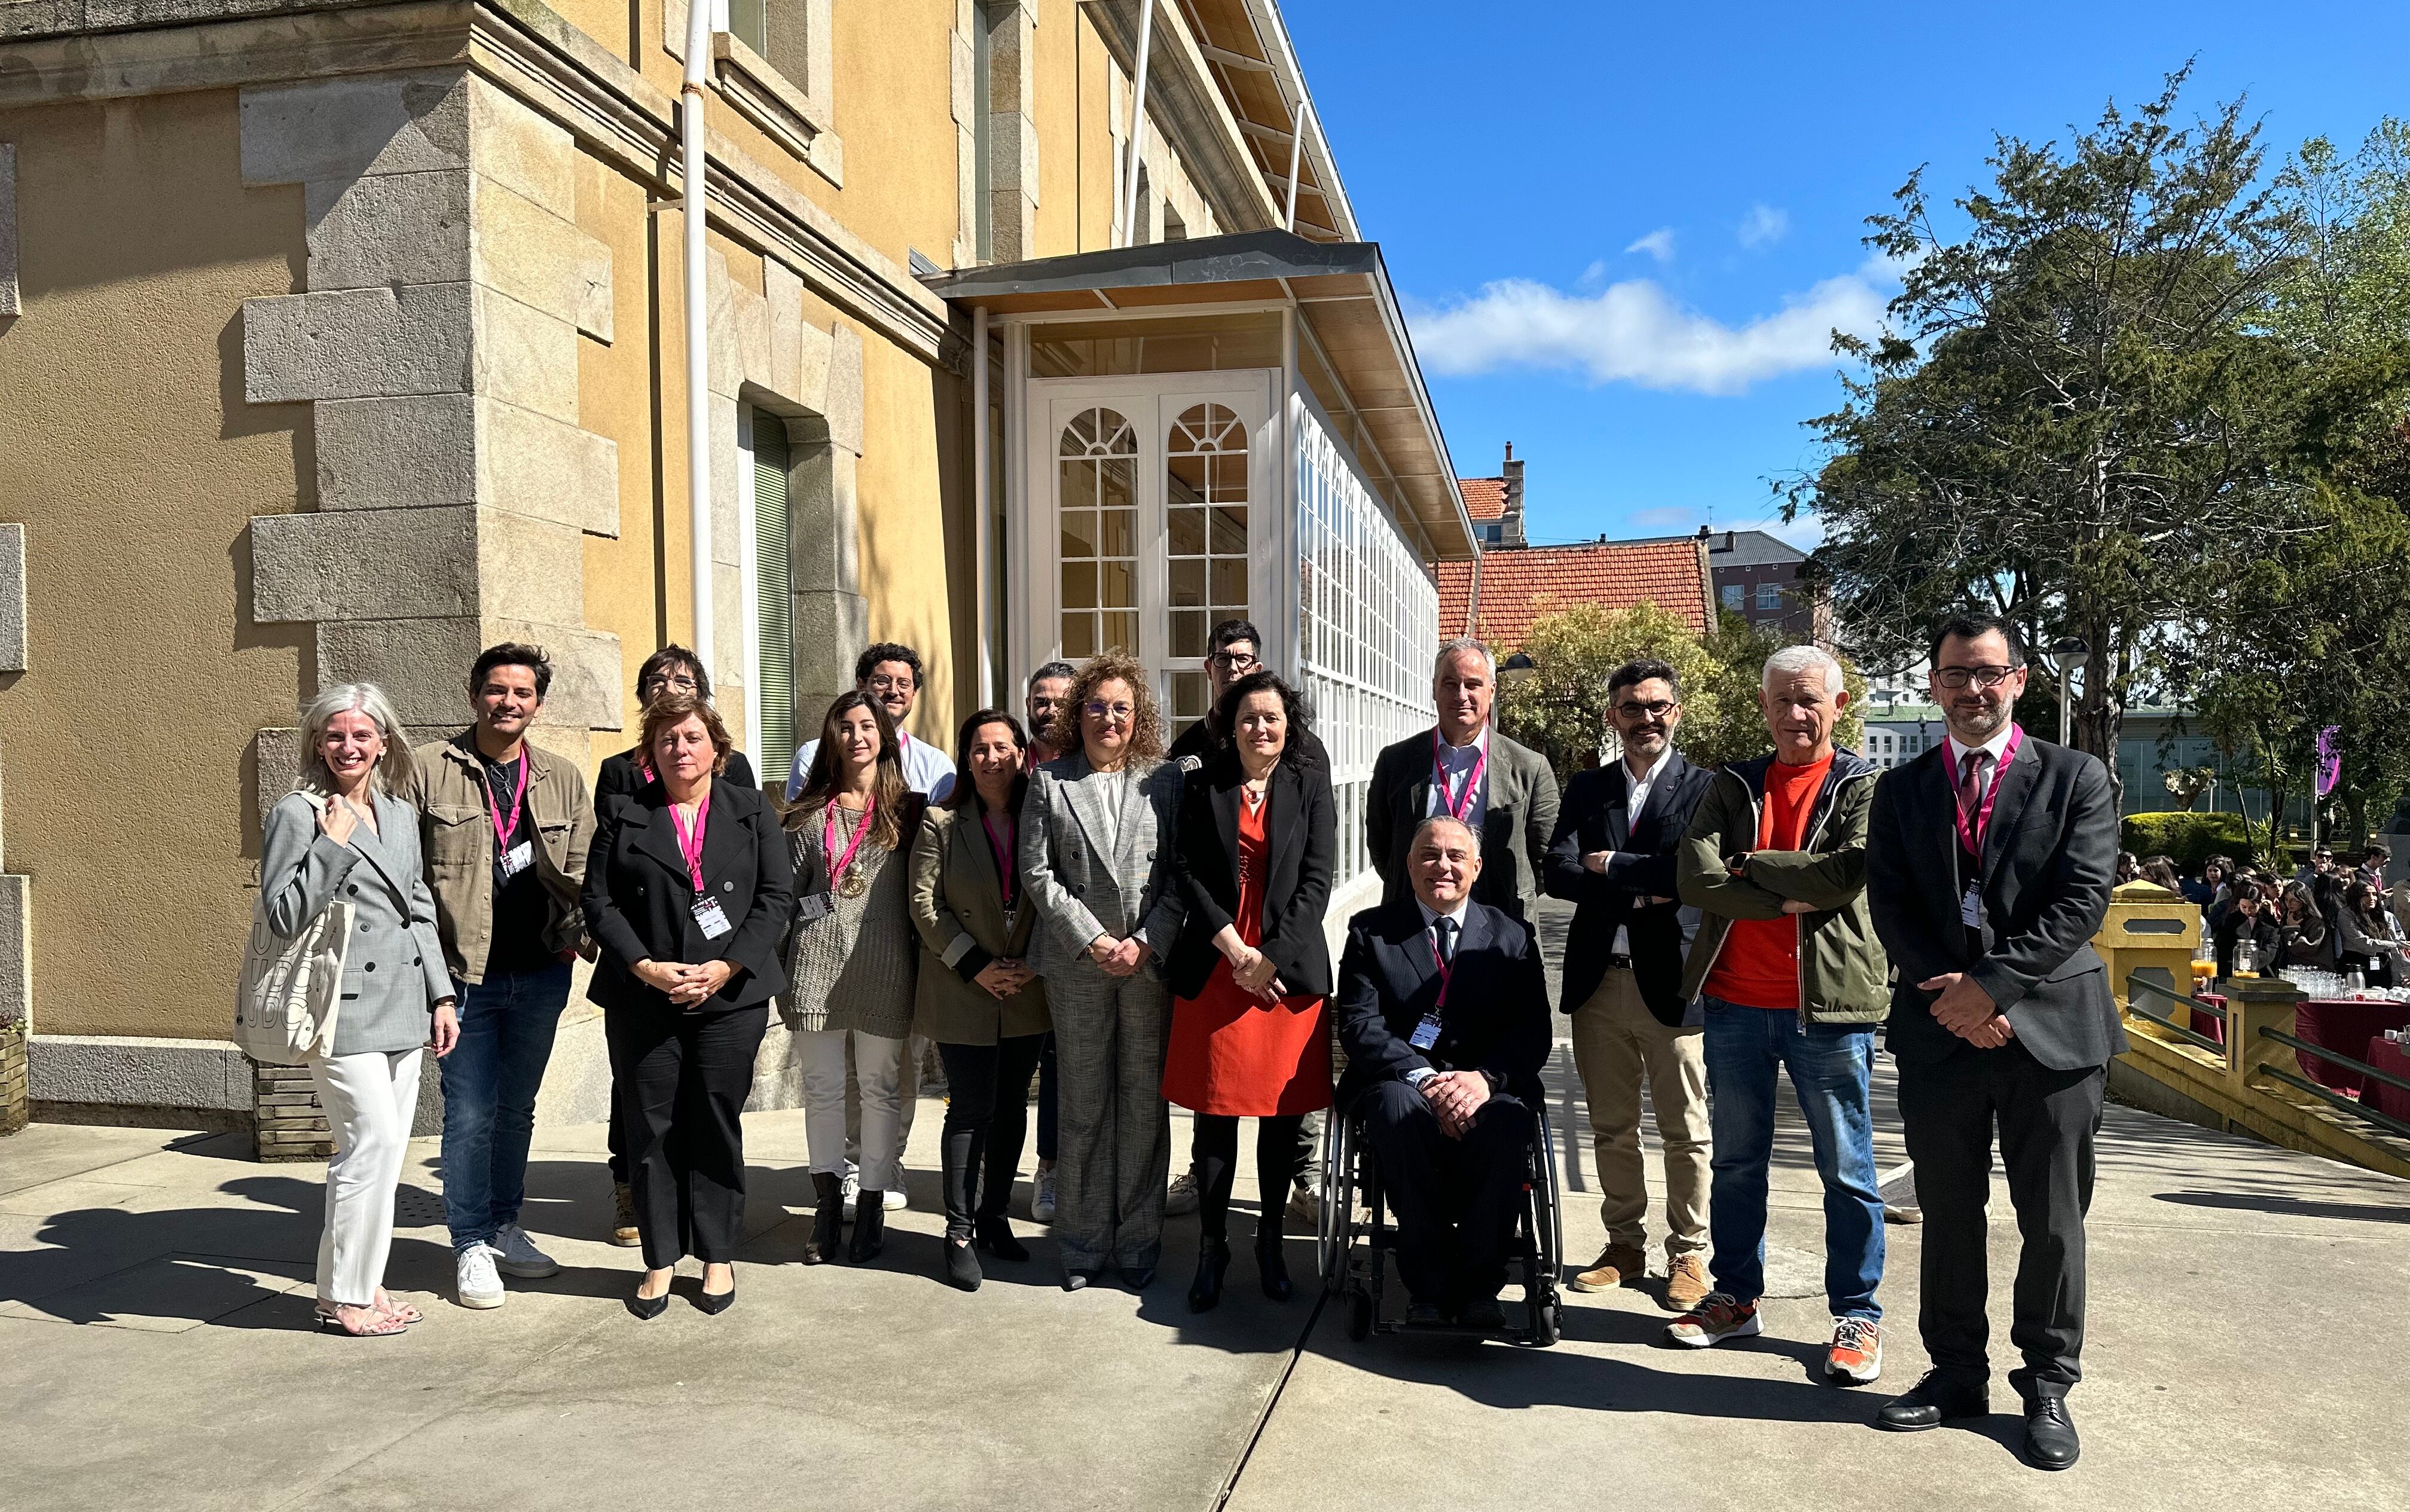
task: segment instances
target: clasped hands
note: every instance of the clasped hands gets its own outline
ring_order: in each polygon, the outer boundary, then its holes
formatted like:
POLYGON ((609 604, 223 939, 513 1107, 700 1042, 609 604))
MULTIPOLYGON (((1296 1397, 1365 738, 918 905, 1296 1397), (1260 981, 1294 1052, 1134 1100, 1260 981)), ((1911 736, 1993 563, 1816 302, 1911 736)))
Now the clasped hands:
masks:
POLYGON ((1459 1140, 1471 1126, 1477 1112, 1491 1098, 1488 1080, 1477 1070, 1439 1071, 1423 1080, 1418 1089, 1438 1119, 1444 1135, 1459 1140))
POLYGON ((1123 979, 1134 974, 1146 963, 1151 948, 1143 941, 1134 938, 1117 940, 1108 934, 1100 933, 1087 948, 1091 959, 1105 975, 1123 979))
POLYGON ((726 961, 716 960, 699 964, 667 963, 647 959, 635 964, 632 971, 642 981, 667 995, 674 1005, 692 1009, 718 993, 733 974, 733 967, 726 961))
POLYGON ((994 958, 980 969, 974 980, 998 1000, 1009 998, 1037 978, 1037 973, 1031 970, 1020 960, 1011 958, 994 958))
MULTIPOLYGON (((1595 875, 1605 876, 1609 863, 1616 852, 1610 849, 1584 853, 1581 858, 1582 867, 1595 875)), ((1633 906, 1646 907, 1668 905, 1677 901, 1672 897, 1649 894, 1635 894, 1633 900, 1633 906)))
POLYGON ((1953 971, 1919 982, 1920 989, 1939 994, 1930 1008, 1934 1018, 1946 1029, 1978 1048, 1998 1048, 2014 1036, 2011 1023, 1985 990, 1967 974, 1953 971))

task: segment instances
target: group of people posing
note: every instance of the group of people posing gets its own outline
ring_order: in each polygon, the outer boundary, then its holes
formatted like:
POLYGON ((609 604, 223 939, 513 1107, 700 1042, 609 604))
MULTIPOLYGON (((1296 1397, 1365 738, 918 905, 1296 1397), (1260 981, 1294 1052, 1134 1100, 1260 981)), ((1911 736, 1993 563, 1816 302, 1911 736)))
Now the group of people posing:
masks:
POLYGON ((642 1245, 646 1270, 628 1306, 658 1316, 681 1258, 702 1261, 701 1309, 733 1304, 747 1180, 740 1115, 763 1078, 796 1078, 817 1200, 806 1260, 870 1259, 900 1192, 923 1040, 944 1069, 944 1277, 975 1289, 982 1260, 1027 1260, 1008 1216, 1037 1079, 1040 1154, 1030 1213, 1053 1224, 1065 1288, 1154 1281, 1168 1202, 1186 1185, 1201 1216, 1190 1307, 1222 1301, 1241 1118, 1257 1119, 1256 1274, 1268 1297, 1288 1296, 1282 1218, 1334 1087, 1381 1163, 1412 1323, 1499 1327, 1511 1230, 1554 1034, 1529 905, 1542 891, 1576 904, 1561 997, 1590 1108, 1609 1243, 1575 1289, 1644 1284, 1648 1275, 1638 1118, 1646 1087, 1664 1145, 1670 1344, 1699 1346, 1758 1332, 1778 1070, 1789 1072, 1824 1185, 1831 1375, 1861 1383, 1880 1374, 1883 1237, 1869 1098, 1876 1026, 1887 1021, 1924 1230, 1921 1326, 1934 1369, 1878 1418, 1903 1431, 1987 1410, 1984 1216, 1995 1124, 2025 1244, 2013 1296, 2028 1460, 2056 1469, 2077 1455, 2063 1399, 2079 1375, 2085 1214, 2107 1062, 2124 1040, 2093 937, 2114 882, 2116 813, 2098 761, 2026 736, 2010 717, 2026 674, 2012 629, 1979 616, 1938 627, 1931 662, 1950 741, 1888 776, 1833 742, 1847 700, 1837 662, 1805 645, 1768 659, 1761 699, 1775 753, 1710 773, 1678 755, 1681 685, 1666 663, 1636 661, 1610 678, 1612 760, 1560 791, 1546 760, 1491 728, 1495 662, 1475 640, 1439 648, 1432 727, 1380 752, 1360 827, 1383 902, 1351 920, 1335 972, 1324 932, 1339 857, 1332 772, 1299 694, 1264 663, 1254 626, 1227 620, 1211 637, 1212 713, 1168 748, 1149 671, 1118 651, 1032 673, 1024 713, 982 708, 961 723, 951 758, 905 733, 922 671, 910 647, 873 646, 773 800, 733 747, 692 654, 664 647, 640 671, 641 738, 602 763, 591 803, 578 767, 527 740, 552 675, 537 647, 496 646, 470 672, 471 728, 414 751, 374 687, 331 688, 307 710, 305 772, 267 818, 262 880, 271 925, 290 938, 339 895, 356 906, 334 1051, 311 1068, 336 1134, 317 1292, 327 1328, 385 1337, 418 1316, 380 1286, 423 1046, 433 1046, 444 1085, 443 1185, 463 1305, 499 1305, 501 1279, 556 1271, 519 1223, 535 1100, 576 956, 590 958, 615 1076, 610 1141, 621 1241, 642 1245), (1172 1103, 1194 1113, 1186 1182, 1170 1183, 1172 1103))

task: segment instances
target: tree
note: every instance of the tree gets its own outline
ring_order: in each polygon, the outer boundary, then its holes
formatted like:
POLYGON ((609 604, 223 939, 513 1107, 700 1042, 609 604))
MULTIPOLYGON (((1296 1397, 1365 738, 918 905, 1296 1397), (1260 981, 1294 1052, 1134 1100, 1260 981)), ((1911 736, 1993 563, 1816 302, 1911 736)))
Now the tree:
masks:
POLYGON ((2171 626, 2197 623, 2210 612, 2201 564, 2247 557, 2264 543, 2306 534, 2301 485, 2285 467, 2295 453, 2299 356, 2265 322, 2294 257, 2298 215, 2273 186, 2258 187, 2263 153, 2236 100, 2189 128, 2173 123, 2187 67, 2131 118, 2112 106, 2066 149, 2002 137, 1990 160, 1993 182, 1956 200, 1966 229, 1954 238, 1938 229, 1920 168, 1896 195, 1896 210, 1871 217, 1868 242, 1903 266, 1903 291, 1889 308, 1895 327, 1873 344, 1837 335, 1837 348, 1869 364, 1838 411, 1810 422, 1830 450, 1821 469, 1783 487, 1785 517, 1814 509, 1828 531, 1811 567, 1831 587, 1851 646, 1863 654, 1903 665, 1922 653, 1924 629, 1948 609, 1976 603, 2011 618, 2030 646, 2075 633, 2093 647, 2072 736, 2115 770, 2124 709, 2162 676, 2171 626))
MULTIPOLYGON (((1785 644, 1779 636, 1755 626, 1736 613, 1719 610, 1716 629, 1704 647, 1716 670, 1706 685, 1712 697, 1703 708, 1698 699, 1689 700, 1677 743, 1687 758, 1703 765, 1719 766, 1769 753, 1773 748, 1759 699, 1765 660, 1785 644)), ((1850 703, 1837 724, 1834 740, 1842 747, 1859 749, 1863 741, 1863 708, 1869 683, 1847 657, 1841 659, 1850 703)))
POLYGON ((1535 662, 1535 670, 1504 691, 1499 705, 1501 726, 1514 738, 1547 755, 1561 777, 1598 764, 1605 735, 1608 706, 1605 686, 1610 674, 1629 661, 1644 658, 1662 660, 1676 669, 1684 685, 1685 730, 1704 716, 1711 722, 1716 719, 1715 663, 1681 619, 1648 602, 1621 611, 1586 603, 1559 610, 1545 597, 1536 603, 1540 611, 1518 648, 1535 662))

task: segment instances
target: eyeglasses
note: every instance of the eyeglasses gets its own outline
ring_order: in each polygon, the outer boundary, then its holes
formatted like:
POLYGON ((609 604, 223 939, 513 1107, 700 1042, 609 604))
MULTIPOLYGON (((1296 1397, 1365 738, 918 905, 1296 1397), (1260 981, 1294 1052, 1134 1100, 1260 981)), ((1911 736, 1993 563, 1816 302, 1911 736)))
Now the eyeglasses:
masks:
POLYGON ((1259 658, 1254 654, 1230 651, 1223 651, 1212 654, 1211 661, 1233 672, 1243 673, 1253 670, 1262 664, 1259 658))
POLYGON ((897 691, 911 692, 916 685, 915 678, 909 674, 900 676, 874 675, 865 681, 866 691, 880 692, 897 691))
POLYGON ((1084 705, 1085 712, 1089 717, 1103 720, 1128 721, 1134 715, 1133 706, 1125 703, 1108 704, 1100 700, 1092 700, 1084 705))
POLYGON ((2024 669, 2017 666, 1982 666, 1979 667, 1953 667, 1941 669, 1934 673, 1934 680, 1942 687, 1954 691, 1964 690, 1971 683, 1981 690, 1988 690, 1997 686, 2010 676, 2024 669))
POLYGON ((686 692, 693 692, 699 688, 695 678, 690 675, 680 674, 667 676, 657 676, 646 682, 646 687, 655 691, 666 689, 686 692))
POLYGON ((1636 718, 1662 719, 1678 706, 1671 701, 1658 701, 1644 703, 1623 700, 1613 706, 1616 716, 1626 719, 1636 718))

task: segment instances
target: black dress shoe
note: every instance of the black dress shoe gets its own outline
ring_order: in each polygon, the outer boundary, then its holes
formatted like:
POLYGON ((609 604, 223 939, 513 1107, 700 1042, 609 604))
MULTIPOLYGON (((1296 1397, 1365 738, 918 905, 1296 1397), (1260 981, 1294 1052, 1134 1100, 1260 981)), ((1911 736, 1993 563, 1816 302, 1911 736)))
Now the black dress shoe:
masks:
POLYGON ((1280 1234, 1276 1230, 1269 1234, 1258 1232, 1256 1246, 1261 1289, 1266 1297, 1276 1301, 1286 1301, 1293 1294, 1294 1287, 1286 1266, 1284 1247, 1280 1234))
POLYGON ((733 1307, 736 1295, 733 1283, 730 1289, 721 1293, 703 1292, 698 1294, 697 1304, 699 1310, 708 1316, 717 1316, 733 1307))
POLYGON ((841 1177, 835 1173, 817 1172, 813 1177, 818 1201, 813 1228, 804 1253, 805 1264, 817 1264, 841 1260, 843 1257, 843 1219, 841 1177))
POLYGON ((977 1220, 974 1242, 977 1248, 993 1255, 999 1259, 1016 1263, 1028 1261, 1031 1253, 1015 1236, 1007 1218, 999 1215, 977 1220))
POLYGON ((627 1301, 628 1310, 637 1318, 647 1320, 662 1316, 667 1307, 670 1294, 666 1290, 660 1296, 649 1299, 631 1294, 627 1301))
POLYGON ((1891 1432, 1912 1432, 1932 1429, 1948 1420, 1989 1415, 1988 1391, 1981 1386, 1971 1386, 1946 1376, 1938 1371, 1928 1371, 1909 1391, 1884 1404, 1878 1412, 1875 1427, 1891 1432))
POLYGON ((950 1284, 964 1291, 977 1291, 982 1284, 982 1272, 972 1244, 967 1236, 958 1237, 950 1234, 944 1240, 945 1277, 950 1284))
POLYGON ((1224 1276, 1230 1261, 1231 1252, 1227 1241, 1208 1238, 1201 1240, 1196 1274, 1187 1294, 1187 1307, 1193 1313, 1204 1313, 1216 1307, 1222 1299, 1224 1276))
POLYGON ((1506 1325, 1502 1306, 1494 1298, 1474 1301, 1465 1305, 1459 1316, 1459 1325, 1468 1329, 1495 1332, 1503 1330, 1506 1325))
POLYGON ((2062 1397, 2039 1397, 2025 1403, 2024 1439, 2021 1453, 2025 1462, 2035 1468, 2049 1471, 2064 1470, 2075 1464, 2080 1455, 2079 1436, 2062 1397))
POLYGON ((1410 1304, 1403 1317, 1404 1326, 1411 1329, 1436 1329, 1445 1327, 1447 1320, 1444 1310, 1435 1303, 1416 1301, 1410 1304))
POLYGON ((1133 1292, 1142 1292, 1154 1284, 1156 1274, 1156 1268, 1152 1265, 1133 1270, 1126 1267, 1121 1268, 1120 1272, 1125 1287, 1133 1292))

